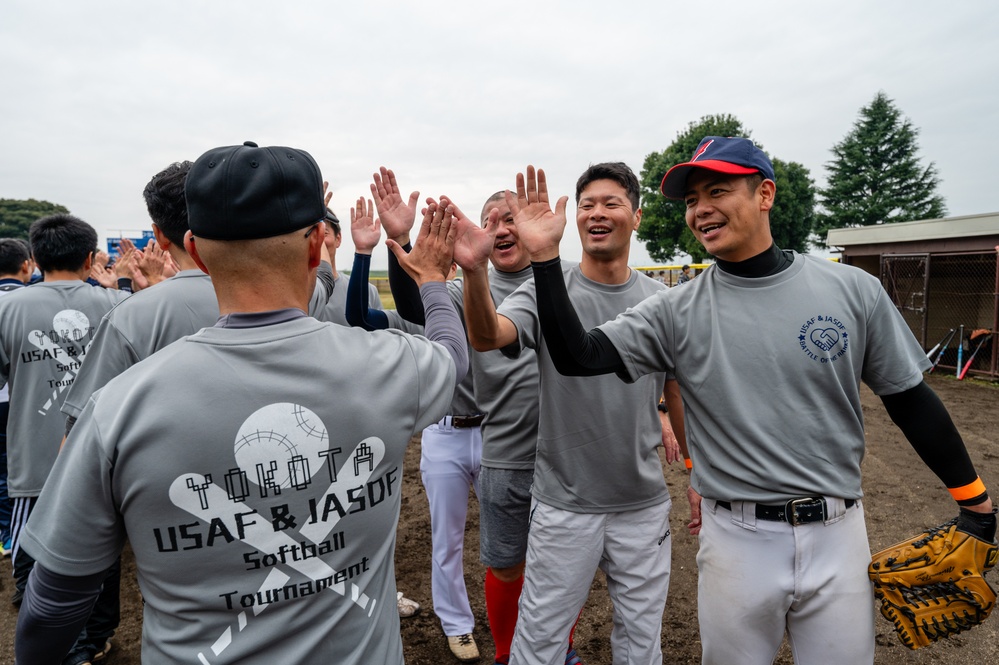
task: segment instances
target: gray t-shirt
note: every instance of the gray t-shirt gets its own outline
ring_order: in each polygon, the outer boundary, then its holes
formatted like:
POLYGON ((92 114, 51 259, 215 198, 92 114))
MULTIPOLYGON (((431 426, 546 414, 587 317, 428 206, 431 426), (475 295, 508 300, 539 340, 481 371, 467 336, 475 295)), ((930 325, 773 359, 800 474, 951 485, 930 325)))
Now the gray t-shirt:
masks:
POLYGON ((91 348, 74 384, 69 390, 61 409, 64 414, 75 417, 79 416, 91 395, 128 368, 178 339, 214 324, 219 319, 219 308, 215 292, 209 276, 200 270, 185 270, 171 278, 139 292, 119 304, 104 317, 97 330, 91 348))
MULTIPOLYGON (((663 370, 626 384, 615 376, 575 377, 561 375, 554 367, 541 334, 534 281, 530 279, 504 300, 497 312, 517 325, 520 346, 537 350, 540 372, 540 419, 533 489, 534 496, 547 504, 572 512, 600 513, 636 510, 665 502, 669 497, 657 448, 662 442, 662 430, 656 406, 667 378, 663 370)), ((601 284, 585 278, 577 264, 563 265, 567 289, 584 327, 591 328, 610 319, 665 287, 660 283, 648 280, 633 270, 627 283, 616 285, 601 284)))
MULTIPOLYGON (((539 379, 537 353, 531 348, 518 353, 519 347, 510 354, 498 349, 486 352, 473 352, 471 358, 476 399, 486 416, 482 424, 482 466, 500 469, 529 470, 534 468, 537 445, 539 409, 538 387, 539 379)), ((490 290, 494 303, 498 306, 523 283, 532 278, 533 270, 529 267, 512 274, 491 269, 489 273, 490 290)))
POLYGON ((322 260, 317 270, 316 283, 312 294, 307 312, 311 316, 318 318, 320 317, 320 312, 325 308, 336 292, 335 285, 335 279, 333 273, 331 263, 322 260))
POLYGON ((394 331, 367 332, 304 318, 257 328, 208 328, 184 338, 125 371, 91 399, 74 428, 22 536, 22 545, 43 567, 65 575, 82 576, 106 569, 119 553, 127 537, 133 550, 144 601, 142 662, 350 665, 402 664, 403 656, 396 605, 393 558, 406 444, 416 432, 445 415, 455 378, 454 364, 442 345, 394 331))
POLYGON ((673 367, 684 397, 686 435, 693 463, 692 485, 701 495, 716 500, 779 503, 798 497, 822 495, 853 499, 861 498, 860 465, 864 451, 864 431, 858 384, 863 380, 879 396, 903 391, 920 384, 928 359, 876 278, 856 268, 797 253, 790 268, 774 276, 742 279, 711 267, 682 288, 662 292, 601 328, 621 354, 629 380, 673 367))
MULTIPOLYGON (((173 277, 137 293, 117 306, 100 322, 88 358, 61 407, 66 416, 78 417, 91 395, 124 370, 184 336, 215 324, 220 315, 217 298, 209 276, 198 269, 182 271, 173 277)), ((323 309, 334 292, 332 269, 328 262, 322 262, 318 268, 316 284, 309 305, 309 313, 314 316, 323 309)))
POLYGON ((38 496, 43 486, 58 452, 66 421, 59 410, 67 389, 71 387, 87 353, 96 327, 105 314, 129 294, 92 286, 84 281, 69 280, 39 283, 11 293, 0 299, 0 384, 10 382, 10 409, 7 433, 8 445, 8 491, 12 498, 38 496))

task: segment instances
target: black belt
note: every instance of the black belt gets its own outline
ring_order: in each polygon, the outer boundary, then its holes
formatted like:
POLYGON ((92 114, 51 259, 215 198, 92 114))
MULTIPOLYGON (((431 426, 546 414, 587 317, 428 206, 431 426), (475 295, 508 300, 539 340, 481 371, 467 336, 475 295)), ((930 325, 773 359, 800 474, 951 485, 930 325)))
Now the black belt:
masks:
MULTIPOLYGON (((787 522, 793 526, 827 520, 827 507, 825 499, 821 497, 806 497, 808 498, 793 499, 782 505, 773 506, 760 504, 756 504, 755 514, 757 519, 768 521, 787 522)), ((726 501, 716 501, 717 506, 731 511, 731 503, 726 501)), ((852 508, 857 502, 852 499, 845 499, 845 505, 847 509, 852 508)))
POLYGON ((477 415, 465 416, 451 416, 451 425, 456 428, 471 428, 480 426, 484 418, 484 414, 475 414, 477 415))

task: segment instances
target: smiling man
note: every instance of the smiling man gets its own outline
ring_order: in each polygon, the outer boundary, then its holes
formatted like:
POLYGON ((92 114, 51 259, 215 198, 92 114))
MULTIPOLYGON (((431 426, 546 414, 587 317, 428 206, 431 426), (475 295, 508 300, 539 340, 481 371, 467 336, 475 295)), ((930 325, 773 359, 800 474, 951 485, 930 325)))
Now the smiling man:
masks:
MULTIPOLYGON (((666 441, 668 461, 680 459, 672 430, 665 431, 656 408, 666 380, 666 372, 652 373, 626 386, 614 377, 563 377, 554 369, 550 350, 543 344, 534 281, 528 281, 494 309, 481 268, 484 252, 470 262, 459 241, 454 257, 466 274, 465 313, 470 342, 477 351, 500 349, 512 356, 536 350, 540 375, 540 417, 532 492, 533 502, 520 609, 509 664, 554 664, 568 647, 573 624, 588 596, 590 584, 598 567, 606 573, 615 616, 611 638, 615 664, 656 665, 662 662, 661 625, 668 586, 671 545, 669 522, 670 501, 657 448, 666 441)), ((577 226, 584 252, 581 263, 560 270, 558 276, 590 326, 605 321, 666 287, 628 267, 630 241, 641 220, 638 180, 624 163, 603 163, 590 166, 576 182, 577 226)), ((528 166, 526 187, 537 193, 534 168, 528 166)), ((526 197, 524 176, 518 176, 518 197, 526 197)), ((513 210, 518 204, 508 193, 507 204, 513 210)), ((566 198, 557 204, 564 217, 566 198)), ((536 180, 544 186, 544 173, 539 172, 536 180)))
POLYGON ((861 380, 880 396, 888 412, 926 464, 938 475, 960 507, 958 529, 991 542, 997 528, 992 503, 946 410, 921 377, 930 362, 876 278, 859 269, 777 248, 772 239, 769 218, 776 196, 773 167, 767 156, 746 138, 705 137, 691 161, 672 167, 661 182, 664 196, 685 201, 687 226, 718 262, 684 288, 661 292, 587 333, 593 317, 566 293, 557 251, 565 223, 563 203, 552 212, 543 181, 519 197, 514 219, 532 259, 542 331, 558 371, 575 377, 615 373, 628 384, 662 371, 673 371, 683 392, 687 440, 693 463, 691 483, 692 532, 700 531, 698 609, 704 664, 770 664, 786 632, 797 664, 874 662, 873 594, 866 570, 871 560, 864 519, 860 467, 865 443, 860 394, 861 380))
MULTIPOLYGON (((469 485, 473 483, 479 500, 480 559, 487 567, 484 584, 486 609, 495 649, 494 663, 507 664, 517 619, 530 527, 531 488, 537 444, 538 418, 538 365, 534 350, 510 356, 498 349, 470 354, 470 376, 456 389, 451 408, 452 416, 468 413, 469 404, 482 413, 481 428, 448 428, 446 433, 432 426, 424 433, 421 450, 421 470, 430 503, 434 569, 432 579, 434 606, 453 654, 462 660, 478 659, 479 653, 473 637, 474 617, 467 598, 461 561, 469 485)), ((464 288, 481 288, 480 296, 498 305, 532 276, 529 256, 520 244, 504 190, 488 197, 480 213, 481 230, 476 230, 475 252, 465 243, 465 256, 460 256, 465 278, 448 282, 448 291, 459 313, 465 308, 464 288), (497 219, 489 221, 494 210, 497 219)), ((392 171, 384 168, 372 189, 382 224, 392 238, 404 245, 415 218, 416 194, 405 204, 392 171)), ((424 313, 411 279, 402 270, 392 270, 395 255, 391 255, 389 275, 399 312, 416 322, 422 322, 424 313)), ((579 662, 570 641, 564 662, 573 665, 579 662)), ((357 264, 351 278, 367 269, 357 264)))

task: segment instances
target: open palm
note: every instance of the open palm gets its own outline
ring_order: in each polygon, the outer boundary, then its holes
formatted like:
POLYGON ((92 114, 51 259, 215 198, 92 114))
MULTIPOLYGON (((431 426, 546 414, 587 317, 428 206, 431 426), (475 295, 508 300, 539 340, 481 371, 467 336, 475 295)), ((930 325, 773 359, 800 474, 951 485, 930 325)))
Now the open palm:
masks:
POLYGON ((355 206, 350 209, 351 229, 351 237, 357 252, 363 254, 370 254, 373 249, 379 242, 381 235, 379 220, 374 217, 374 206, 371 200, 365 201, 364 197, 359 197, 355 206))
POLYGON ((517 175, 517 191, 515 196, 510 192, 506 192, 506 201, 514 215, 514 220, 520 241, 531 256, 532 261, 543 261, 558 257, 558 249, 566 223, 565 211, 568 198, 564 196, 558 199, 554 211, 550 204, 545 173, 540 169, 535 172, 534 166, 528 165, 526 179, 523 173, 517 175))

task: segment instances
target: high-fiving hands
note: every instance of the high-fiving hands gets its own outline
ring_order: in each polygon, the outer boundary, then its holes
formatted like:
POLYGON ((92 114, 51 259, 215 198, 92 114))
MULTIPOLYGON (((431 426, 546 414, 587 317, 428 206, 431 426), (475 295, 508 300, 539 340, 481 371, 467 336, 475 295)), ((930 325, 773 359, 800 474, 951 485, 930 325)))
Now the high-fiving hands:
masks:
POLYGON ((381 166, 379 172, 373 175, 373 182, 370 187, 375 206, 382 226, 388 238, 403 246, 410 240, 410 232, 415 222, 419 197, 419 192, 415 191, 410 194, 408 202, 404 202, 393 170, 381 166))
POLYGON ((513 214, 520 241, 529 254, 533 262, 542 262, 559 257, 559 244, 565 229, 567 196, 559 197, 553 211, 550 205, 546 177, 542 169, 535 170, 533 166, 527 165, 526 175, 518 173, 516 180, 516 195, 508 191, 505 199, 513 214))
POLYGON ((358 197, 355 207, 350 208, 351 236, 357 253, 370 255, 380 239, 381 231, 379 219, 374 217, 375 207, 370 199, 365 201, 364 197, 358 197))
POLYGON ((388 247, 395 255, 399 263, 415 282, 420 285, 432 281, 446 281, 451 268, 454 254, 454 247, 459 225, 455 222, 453 206, 430 203, 424 212, 423 219, 419 234, 411 252, 407 253, 395 239, 389 238, 387 242, 388 247))
MULTIPOLYGON (((454 261, 465 271, 475 270, 486 265, 494 246, 496 234, 499 226, 497 209, 491 210, 483 228, 466 216, 448 196, 441 196, 440 205, 450 207, 453 211, 454 222, 457 226, 457 233, 454 249, 454 261)), ((428 205, 435 203, 432 199, 427 199, 428 205)))

